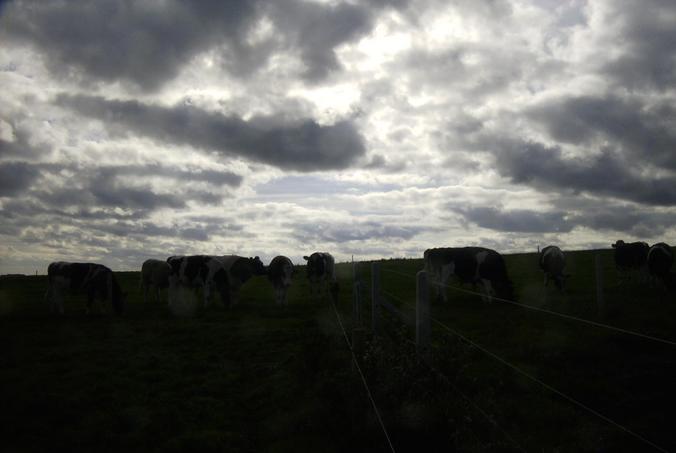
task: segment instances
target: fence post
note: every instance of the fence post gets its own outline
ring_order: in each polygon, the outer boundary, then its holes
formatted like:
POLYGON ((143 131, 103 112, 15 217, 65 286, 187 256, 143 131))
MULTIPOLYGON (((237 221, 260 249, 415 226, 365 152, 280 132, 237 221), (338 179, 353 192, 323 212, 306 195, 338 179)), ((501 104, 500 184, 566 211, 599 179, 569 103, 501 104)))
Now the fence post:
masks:
POLYGON ((372 302, 372 331, 374 335, 379 334, 380 328, 380 302, 380 263, 374 261, 371 266, 372 282, 371 294, 372 302))
POLYGON ((601 257, 600 253, 595 253, 595 263, 596 285, 596 294, 597 304, 598 316, 602 318, 605 317, 605 307, 603 289, 603 273, 602 268, 601 257))
POLYGON ((429 296, 427 276, 427 272, 421 269, 416 276, 416 347, 419 354, 427 360, 430 360, 430 351, 429 347, 431 330, 430 325, 430 317, 429 296))

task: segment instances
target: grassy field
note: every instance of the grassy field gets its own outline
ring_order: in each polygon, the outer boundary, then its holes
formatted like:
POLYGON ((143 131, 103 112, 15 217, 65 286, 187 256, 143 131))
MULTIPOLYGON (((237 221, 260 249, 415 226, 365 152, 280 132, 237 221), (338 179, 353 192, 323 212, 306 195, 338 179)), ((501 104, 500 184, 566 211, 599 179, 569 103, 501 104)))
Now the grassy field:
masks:
MULTIPOLYGON (((290 305, 285 309, 274 306, 271 286, 262 278, 254 278, 243 287, 240 303, 229 311, 215 304, 191 317, 173 318, 164 303, 143 305, 136 272, 117 274, 130 299, 126 316, 85 315, 83 298, 68 298, 65 317, 49 316, 43 297, 47 285, 44 277, 1 277, 0 284, 0 430, 4 451, 43 451, 47 449, 177 451, 389 451, 328 302, 309 301, 309 290, 301 268, 289 295, 290 305)), ((386 315, 383 324, 386 336, 366 339, 360 362, 397 451, 649 451, 649 445, 534 383, 437 326, 433 330, 435 372, 417 358, 412 343, 413 331, 386 315)), ((495 302, 487 305, 480 298, 448 290, 449 303, 432 302, 432 316, 510 363, 671 452, 676 450, 672 411, 676 401, 676 347, 658 343, 495 302)), ((568 253, 569 289, 564 295, 543 286, 533 253, 505 257, 521 303, 676 341, 676 301, 659 290, 635 283, 618 285, 610 250, 602 252, 607 313, 600 319, 595 304, 594 251, 568 253)), ((422 260, 386 260, 381 263, 382 288, 402 301, 394 304, 409 311, 415 294, 415 273, 422 268, 422 260)), ((351 328, 352 265, 338 265, 341 293, 338 306, 347 328, 351 328)), ((370 263, 358 263, 356 269, 366 299, 364 319, 369 320, 370 263)))

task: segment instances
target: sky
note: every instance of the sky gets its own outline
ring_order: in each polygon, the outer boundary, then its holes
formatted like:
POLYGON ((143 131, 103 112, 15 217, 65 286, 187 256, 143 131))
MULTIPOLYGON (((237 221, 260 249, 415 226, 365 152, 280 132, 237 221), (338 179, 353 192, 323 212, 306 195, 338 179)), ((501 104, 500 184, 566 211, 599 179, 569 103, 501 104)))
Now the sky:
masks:
POLYGON ((260 256, 265 262, 282 253, 298 263, 313 251, 329 251, 339 261, 421 256, 428 247, 481 245, 504 253, 536 251, 537 247, 555 243, 564 249, 608 248, 616 239, 676 242, 676 2, 669 0, 371 0, 354 1, 268 0, 159 1, 88 0, 68 1, 1 1, 0 7, 0 273, 45 273, 49 261, 96 261, 117 270, 138 270, 144 259, 193 254, 260 256))

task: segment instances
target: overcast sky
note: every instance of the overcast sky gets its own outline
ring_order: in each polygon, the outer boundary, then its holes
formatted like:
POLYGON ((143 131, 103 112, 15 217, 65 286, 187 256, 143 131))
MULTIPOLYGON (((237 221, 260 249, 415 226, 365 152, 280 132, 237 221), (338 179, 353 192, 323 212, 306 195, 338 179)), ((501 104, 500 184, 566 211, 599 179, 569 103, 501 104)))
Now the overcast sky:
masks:
POLYGON ((138 269, 144 259, 180 254, 259 255, 266 261, 281 253, 298 263, 312 251, 330 251, 338 260, 420 256, 428 247, 478 245, 504 252, 535 251, 538 245, 557 244, 566 249, 609 247, 616 239, 676 242, 676 3, 672 0, 406 0, 334 1, 279 0, 48 1, 2 1, 0 17, 0 273, 45 273, 47 264, 55 260, 100 262, 116 269, 138 269))

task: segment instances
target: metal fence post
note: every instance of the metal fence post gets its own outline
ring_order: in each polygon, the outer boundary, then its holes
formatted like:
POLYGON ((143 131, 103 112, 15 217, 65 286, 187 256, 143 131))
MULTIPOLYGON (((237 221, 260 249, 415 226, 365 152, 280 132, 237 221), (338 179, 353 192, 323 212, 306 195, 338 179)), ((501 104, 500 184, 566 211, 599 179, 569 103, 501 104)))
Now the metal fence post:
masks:
POLYGON ((430 338, 431 334, 430 317, 429 297, 427 272, 423 270, 417 273, 416 278, 416 347, 419 354, 427 360, 430 360, 430 338))
POLYGON ((595 258, 596 289, 597 308, 598 312, 598 316, 602 318, 605 317, 605 307, 603 289, 603 273, 602 268, 601 257, 600 253, 596 253, 595 258))
POLYGON ((372 331, 375 336, 380 332, 380 302, 380 262, 372 262, 371 270, 372 276, 372 286, 371 290, 372 306, 372 331))

